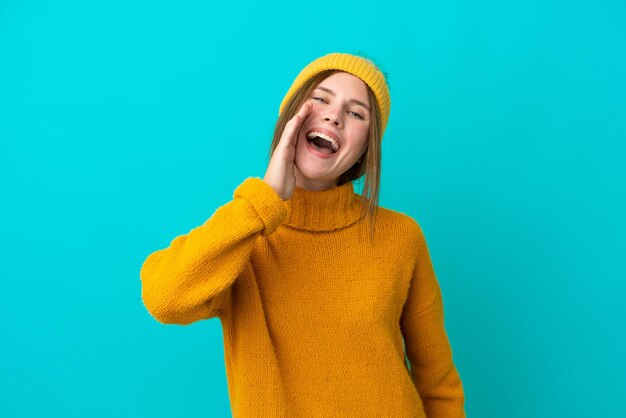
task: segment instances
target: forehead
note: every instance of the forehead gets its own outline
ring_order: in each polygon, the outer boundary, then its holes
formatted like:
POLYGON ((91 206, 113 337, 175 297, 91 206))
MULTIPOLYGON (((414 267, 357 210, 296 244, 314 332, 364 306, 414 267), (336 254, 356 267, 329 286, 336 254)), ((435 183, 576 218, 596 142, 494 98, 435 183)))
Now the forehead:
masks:
POLYGON ((361 79, 347 72, 338 72, 329 76, 320 82, 318 86, 324 87, 333 91, 337 95, 341 95, 348 96, 348 99, 356 99, 364 102, 369 103, 368 87, 361 79))

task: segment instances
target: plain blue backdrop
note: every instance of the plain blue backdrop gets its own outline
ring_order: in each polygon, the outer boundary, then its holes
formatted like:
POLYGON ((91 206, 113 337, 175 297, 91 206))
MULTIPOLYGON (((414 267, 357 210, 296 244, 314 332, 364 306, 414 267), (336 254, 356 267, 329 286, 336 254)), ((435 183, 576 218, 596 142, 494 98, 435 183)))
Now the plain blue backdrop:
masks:
POLYGON ((247 176, 264 176, 278 104, 302 66, 328 52, 362 53, 375 60, 388 76, 392 99, 391 119, 383 142, 381 205, 413 216, 423 227, 444 298, 447 330, 465 390, 468 417, 621 417, 626 389, 625 233, 626 229, 626 4, 619 0, 557 1, 553 0, 408 2, 400 1, 317 2, 97 1, 3 1, 0 5, 0 313, 2 320, 0 407, 1 417, 230 417, 220 321, 215 319, 186 326, 161 325, 148 314, 141 301, 140 267, 147 256, 203 222, 232 196, 234 190, 247 176))

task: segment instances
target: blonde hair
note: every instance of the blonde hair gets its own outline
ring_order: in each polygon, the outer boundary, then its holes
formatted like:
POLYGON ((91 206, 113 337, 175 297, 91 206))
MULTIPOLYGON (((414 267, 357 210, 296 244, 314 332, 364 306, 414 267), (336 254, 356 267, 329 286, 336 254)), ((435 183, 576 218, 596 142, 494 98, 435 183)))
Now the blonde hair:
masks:
MULTIPOLYGON (((362 200, 361 218, 369 218, 370 224, 370 238, 373 238, 375 221, 378 207, 382 153, 381 144, 381 115, 374 92, 366 83, 370 104, 370 124, 368 134, 366 151, 358 161, 338 178, 337 186, 341 186, 349 181, 354 181, 365 175, 365 179, 361 196, 362 200)), ((319 83, 329 76, 342 70, 325 70, 316 74, 304 82, 293 94, 285 104, 280 114, 275 126, 274 136, 270 147, 269 154, 270 159, 282 136, 286 123, 295 116, 303 103, 310 97, 312 92, 319 83)))

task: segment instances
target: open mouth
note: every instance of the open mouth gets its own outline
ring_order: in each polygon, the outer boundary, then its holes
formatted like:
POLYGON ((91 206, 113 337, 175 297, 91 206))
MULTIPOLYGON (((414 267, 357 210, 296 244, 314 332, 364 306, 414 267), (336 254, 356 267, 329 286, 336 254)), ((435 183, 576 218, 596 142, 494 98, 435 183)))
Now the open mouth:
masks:
POLYGON ((335 154, 339 149, 339 145, 337 141, 333 138, 325 134, 314 130, 307 133, 307 141, 318 151, 325 154, 335 154))

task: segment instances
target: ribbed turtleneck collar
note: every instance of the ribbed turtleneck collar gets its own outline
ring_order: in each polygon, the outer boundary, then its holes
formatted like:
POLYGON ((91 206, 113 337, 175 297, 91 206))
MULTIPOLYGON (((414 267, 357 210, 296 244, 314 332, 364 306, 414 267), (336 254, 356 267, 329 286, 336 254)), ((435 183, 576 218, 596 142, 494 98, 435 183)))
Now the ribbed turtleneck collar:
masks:
POLYGON ((352 182, 348 181, 342 185, 324 191, 313 191, 296 186, 291 199, 285 201, 289 213, 287 218, 283 224, 293 228, 311 231, 330 231, 348 226, 359 220, 361 213, 361 197, 354 193, 352 182))

